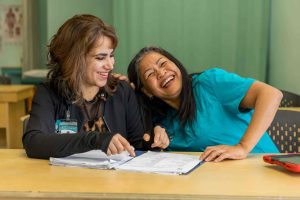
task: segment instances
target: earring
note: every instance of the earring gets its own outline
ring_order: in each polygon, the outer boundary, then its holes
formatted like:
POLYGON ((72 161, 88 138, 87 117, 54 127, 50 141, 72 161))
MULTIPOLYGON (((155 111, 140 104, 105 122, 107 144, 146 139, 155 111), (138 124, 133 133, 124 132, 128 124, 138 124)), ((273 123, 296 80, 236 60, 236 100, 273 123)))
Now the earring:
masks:
POLYGON ((150 95, 149 97, 150 101, 153 100, 153 95, 150 95))

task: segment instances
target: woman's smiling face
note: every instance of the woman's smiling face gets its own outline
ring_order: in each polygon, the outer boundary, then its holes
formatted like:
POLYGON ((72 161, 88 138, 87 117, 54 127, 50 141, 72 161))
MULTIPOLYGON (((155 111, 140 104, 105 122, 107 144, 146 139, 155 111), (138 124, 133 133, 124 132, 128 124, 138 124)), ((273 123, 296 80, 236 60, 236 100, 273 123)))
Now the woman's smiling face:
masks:
POLYGON ((178 101, 182 88, 182 78, 181 73, 178 67, 170 60, 166 57, 156 52, 151 52, 144 55, 139 62, 138 65, 139 66, 138 71, 140 79, 143 85, 143 91, 149 96, 153 95, 159 98, 168 103, 169 102, 178 101))
POLYGON ((114 67, 115 60, 114 59, 114 51, 111 39, 105 36, 104 36, 99 39, 98 40, 96 46, 90 51, 86 57, 86 64, 87 66, 86 71, 86 75, 85 86, 88 87, 103 87, 106 85, 109 74, 112 70, 114 67))

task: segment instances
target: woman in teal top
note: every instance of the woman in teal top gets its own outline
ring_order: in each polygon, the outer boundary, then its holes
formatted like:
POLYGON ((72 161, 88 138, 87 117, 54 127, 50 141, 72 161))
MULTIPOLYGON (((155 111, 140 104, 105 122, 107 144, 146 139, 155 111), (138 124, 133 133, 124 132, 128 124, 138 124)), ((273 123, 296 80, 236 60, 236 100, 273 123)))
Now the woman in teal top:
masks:
POLYGON ((170 138, 170 144, 167 150, 180 151, 204 151, 200 158, 209 161, 220 161, 224 159, 242 159, 246 157, 249 152, 256 153, 271 153, 279 152, 266 131, 273 119, 282 97, 282 93, 279 90, 268 85, 250 78, 243 78, 235 74, 216 68, 205 71, 201 73, 189 76, 181 63, 169 53, 161 48, 155 47, 144 47, 132 60, 128 68, 128 76, 130 81, 134 83, 146 117, 149 116, 165 128, 170 138))

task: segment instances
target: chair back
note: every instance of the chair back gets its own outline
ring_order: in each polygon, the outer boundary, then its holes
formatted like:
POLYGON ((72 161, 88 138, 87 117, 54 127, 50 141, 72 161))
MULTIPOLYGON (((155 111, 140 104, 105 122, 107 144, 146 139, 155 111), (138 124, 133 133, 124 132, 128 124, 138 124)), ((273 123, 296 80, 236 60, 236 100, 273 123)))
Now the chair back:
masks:
POLYGON ((280 104, 280 107, 300 107, 300 95, 287 91, 281 90, 283 94, 283 97, 280 104))
POLYGON ((298 111, 286 110, 278 110, 273 121, 267 131, 273 141, 276 145, 278 149, 281 153, 299 153, 300 151, 300 112, 298 111))
POLYGON ((22 121, 23 127, 23 136, 26 130, 27 126, 30 116, 29 113, 28 115, 22 116, 20 120, 22 121))
POLYGON ((0 84, 8 85, 11 84, 11 80, 10 77, 2 75, 0 75, 0 84))

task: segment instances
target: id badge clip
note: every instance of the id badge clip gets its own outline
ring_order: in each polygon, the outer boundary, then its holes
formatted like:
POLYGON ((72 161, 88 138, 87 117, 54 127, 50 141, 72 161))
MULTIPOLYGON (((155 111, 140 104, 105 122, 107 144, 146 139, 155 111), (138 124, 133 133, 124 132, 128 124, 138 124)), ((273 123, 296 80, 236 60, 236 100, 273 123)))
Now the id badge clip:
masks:
POLYGON ((55 127, 56 125, 56 132, 60 134, 73 134, 78 132, 77 121, 76 119, 70 119, 70 112, 68 109, 67 114, 67 118, 65 119, 60 119, 56 120, 55 127))

